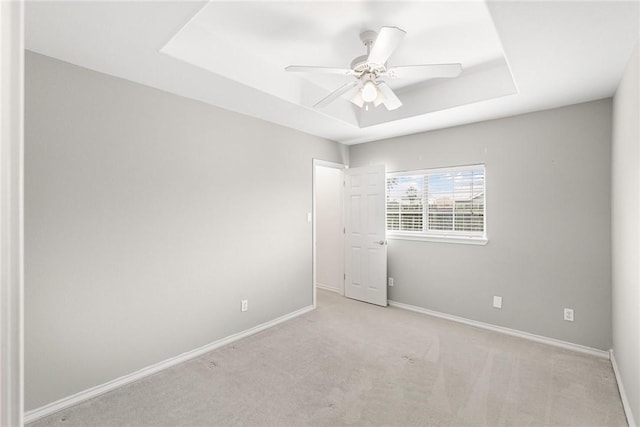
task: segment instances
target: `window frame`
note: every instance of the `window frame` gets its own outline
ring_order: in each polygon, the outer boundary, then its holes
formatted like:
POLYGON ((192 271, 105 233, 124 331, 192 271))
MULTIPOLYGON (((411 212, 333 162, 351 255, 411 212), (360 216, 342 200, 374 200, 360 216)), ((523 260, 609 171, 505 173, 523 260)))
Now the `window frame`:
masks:
MULTIPOLYGON (((478 245, 485 245, 488 243, 487 230, 487 180, 485 164, 472 164, 459 166, 388 172, 385 178, 385 184, 387 184, 389 178, 396 177, 416 175, 423 175, 426 179, 429 175, 451 173, 481 169, 483 171, 484 181, 483 233, 463 232, 451 230, 444 230, 432 231, 424 230, 428 223, 428 203, 425 204, 425 208, 422 212, 423 216, 423 230, 418 232, 414 231, 386 230, 386 234, 388 239, 450 243, 478 245)), ((387 200, 385 197, 385 228, 388 224, 387 200)), ((428 192, 422 196, 424 200, 428 199, 428 192)))

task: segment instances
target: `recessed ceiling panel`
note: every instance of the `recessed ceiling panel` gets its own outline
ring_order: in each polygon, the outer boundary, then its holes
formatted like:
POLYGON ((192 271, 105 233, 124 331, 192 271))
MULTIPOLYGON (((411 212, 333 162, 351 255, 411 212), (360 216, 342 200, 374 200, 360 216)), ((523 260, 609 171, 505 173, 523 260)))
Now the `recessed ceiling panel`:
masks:
POLYGON ((636 1, 540 1, 436 2, 432 1, 384 2, 360 0, 351 2, 300 1, 275 2, 133 1, 55 1, 25 1, 25 41, 27 49, 64 61, 345 144, 360 143, 531 112, 613 96, 640 33, 640 3, 636 1), (357 36, 363 29, 378 29, 382 26, 397 26, 408 32, 388 62, 390 66, 460 61, 465 69, 458 78, 422 82, 406 81, 390 83, 403 106, 391 112, 381 106, 364 110, 341 98, 321 109, 311 106, 345 82, 345 77, 286 73, 283 69, 288 64, 348 66, 352 59, 366 51, 357 36))
POLYGON ((161 48, 163 53, 284 100, 309 108, 331 92, 355 77, 349 76, 285 72, 286 65, 312 65, 348 68, 355 57, 366 54, 366 49, 358 36, 365 30, 377 31, 384 26, 396 26, 406 31, 406 35, 388 62, 388 66, 451 63, 462 63, 463 73, 455 79, 409 80, 388 80, 389 86, 396 91, 404 106, 391 112, 382 107, 361 109, 345 99, 339 99, 319 111, 356 127, 364 127, 419 115, 512 94, 518 92, 485 2, 209 2, 161 48))

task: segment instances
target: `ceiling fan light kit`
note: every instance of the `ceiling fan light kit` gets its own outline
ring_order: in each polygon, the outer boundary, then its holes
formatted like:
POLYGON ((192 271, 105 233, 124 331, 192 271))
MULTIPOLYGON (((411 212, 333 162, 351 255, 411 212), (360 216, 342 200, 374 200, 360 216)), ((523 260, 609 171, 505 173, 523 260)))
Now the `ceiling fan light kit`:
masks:
POLYGON ((363 86, 361 92, 361 96, 363 101, 367 103, 372 102, 378 98, 378 90, 376 84, 372 80, 368 80, 363 86))
POLYGON ((463 71, 460 63, 411 65, 387 68, 387 62, 389 58, 397 48, 406 33, 402 29, 395 27, 382 27, 379 33, 368 30, 361 33, 360 38, 367 50, 367 54, 355 58, 351 63, 349 68, 290 65, 284 69, 290 72, 310 72, 353 76, 355 80, 340 87, 315 104, 316 108, 324 107, 347 93, 356 92, 349 97, 352 103, 361 108, 367 110, 370 104, 376 107, 382 104, 389 110, 395 110, 403 104, 386 82, 387 79, 395 79, 410 78, 415 79, 448 78, 457 77, 463 71))

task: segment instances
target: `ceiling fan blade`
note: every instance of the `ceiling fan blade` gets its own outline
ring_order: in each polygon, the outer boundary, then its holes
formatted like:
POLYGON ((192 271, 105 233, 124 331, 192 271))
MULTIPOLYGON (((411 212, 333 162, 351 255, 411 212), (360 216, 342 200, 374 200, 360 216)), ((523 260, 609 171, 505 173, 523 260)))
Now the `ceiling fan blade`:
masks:
POLYGON ((368 62, 380 65, 384 65, 395 50, 406 33, 405 31, 396 27, 382 27, 379 32, 377 37, 369 54, 367 61, 368 62))
POLYGON ((378 94, 376 98, 373 102, 375 107, 377 107, 381 104, 384 103, 385 98, 381 91, 379 90, 378 89, 378 94))
POLYGON ((378 89, 384 97, 383 103, 388 110, 394 110, 402 106, 402 103, 389 86, 386 83, 382 82, 377 85, 378 89))
POLYGON ((365 103, 363 99, 362 100, 362 95, 360 90, 359 89, 351 99, 351 102, 361 108, 363 107, 365 103))
POLYGON ((448 78, 457 77, 462 71, 462 65, 459 63, 452 63, 448 64, 435 64, 415 65, 392 67, 380 76, 387 76, 391 78, 418 78, 422 79, 439 78, 448 78))
POLYGON ((349 75, 353 75, 353 70, 345 68, 315 66, 290 65, 284 68, 289 72, 304 72, 319 73, 332 74, 349 75))
POLYGON ((344 85, 332 92, 313 106, 317 108, 323 107, 329 104, 358 85, 358 81, 353 81, 344 85))

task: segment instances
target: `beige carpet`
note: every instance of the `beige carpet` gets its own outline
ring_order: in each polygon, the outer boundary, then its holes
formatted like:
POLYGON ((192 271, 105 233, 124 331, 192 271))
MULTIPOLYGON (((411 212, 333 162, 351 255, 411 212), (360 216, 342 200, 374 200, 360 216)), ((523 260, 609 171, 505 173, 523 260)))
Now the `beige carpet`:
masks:
POLYGON ((406 426, 625 426, 626 422, 609 361, 390 307, 383 308, 350 300, 326 291, 318 291, 318 309, 281 325, 33 423, 29 426, 296 426, 383 425, 406 426))

